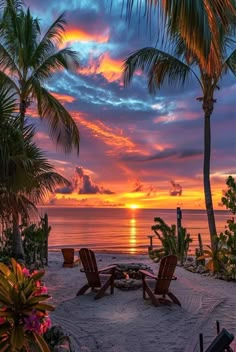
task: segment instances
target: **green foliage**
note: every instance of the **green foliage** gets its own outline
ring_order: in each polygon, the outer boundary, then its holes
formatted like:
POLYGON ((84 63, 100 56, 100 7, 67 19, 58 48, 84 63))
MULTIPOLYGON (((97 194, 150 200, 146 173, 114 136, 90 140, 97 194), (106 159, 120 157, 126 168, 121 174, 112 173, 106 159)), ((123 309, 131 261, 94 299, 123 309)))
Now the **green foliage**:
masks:
POLYGON ((231 176, 230 175, 226 181, 226 185, 228 186, 228 190, 224 192, 224 195, 221 200, 222 202, 226 207, 228 209, 234 214, 236 214, 236 184, 234 178, 231 176))
POLYGON ((36 271, 30 274, 28 269, 24 268, 12 258, 11 261, 11 268, 0 262, 0 351, 13 352, 22 352, 35 350, 30 347, 35 345, 38 351, 46 352, 50 352, 48 345, 41 334, 45 333, 50 325, 50 320, 47 311, 51 311, 55 309, 45 302, 49 297, 46 288, 40 283, 45 271, 36 271))
MULTIPOLYGON (((48 226, 47 219, 46 215, 41 220, 38 225, 34 224, 27 226, 22 226, 22 232, 21 232, 23 247, 25 255, 25 263, 28 268, 34 265, 34 268, 42 266, 47 263, 47 242, 51 227, 48 226)), ((11 228, 7 228, 9 229, 4 230, 2 236, 0 254, 0 261, 8 263, 12 253, 13 232, 11 228)))
POLYGON ((176 234, 176 226, 174 225, 168 226, 164 221, 164 220, 159 217, 153 219, 157 224, 152 226, 151 228, 154 232, 162 244, 162 248, 158 251, 150 251, 150 256, 151 258, 156 255, 160 258, 163 256, 171 254, 177 255, 177 256, 181 263, 186 259, 188 250, 189 248, 189 244, 192 240, 186 229, 182 227, 180 228, 180 232, 178 236, 176 234))
POLYGON ((228 259, 228 249, 226 243, 226 237, 222 234, 218 235, 220 236, 215 236, 214 239, 214 247, 212 248, 211 246, 207 246, 209 249, 203 251, 204 254, 202 256, 198 257, 198 260, 208 259, 207 263, 206 264, 206 268, 214 273, 219 272, 224 272, 225 270, 228 259))
POLYGON ((196 261, 197 266, 198 264, 205 265, 205 259, 200 259, 199 261, 199 257, 202 257, 204 255, 204 251, 203 247, 202 238, 200 233, 198 233, 198 236, 199 248, 197 248, 195 249, 196 261))

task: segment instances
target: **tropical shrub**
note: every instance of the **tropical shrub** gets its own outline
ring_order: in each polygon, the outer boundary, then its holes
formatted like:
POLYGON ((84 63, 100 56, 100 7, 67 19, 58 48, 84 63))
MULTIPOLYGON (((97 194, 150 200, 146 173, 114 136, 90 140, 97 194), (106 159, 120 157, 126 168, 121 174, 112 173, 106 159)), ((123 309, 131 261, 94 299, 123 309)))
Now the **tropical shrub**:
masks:
POLYGON ((226 185, 228 186, 228 190, 224 192, 224 196, 221 198, 222 204, 226 206, 226 208, 230 210, 232 214, 236 214, 236 183, 233 177, 231 176, 229 176, 226 181, 226 185))
POLYGON ((228 259, 228 250, 226 242, 226 238, 224 234, 220 234, 219 236, 215 236, 214 241, 214 247, 208 246, 207 245, 208 249, 204 250, 203 251, 203 255, 198 257, 198 260, 208 259, 205 265, 207 269, 213 272, 213 273, 220 272, 224 272, 226 268, 226 266, 228 259))
POLYGON ((0 262, 0 350, 5 352, 15 352, 36 351, 49 352, 50 350, 42 335, 45 333, 50 326, 50 320, 47 312, 55 309, 45 302, 49 297, 46 287, 42 284, 41 280, 45 271, 35 271, 31 273, 24 267, 11 258, 11 267, 0 262))
POLYGON ((180 226, 178 237, 176 231, 176 225, 172 225, 170 226, 165 223, 164 220, 159 217, 153 219, 157 224, 150 227, 154 232, 160 241, 162 246, 159 250, 150 250, 149 255, 153 260, 156 256, 159 260, 164 256, 171 254, 177 255, 178 258, 182 265, 185 259, 186 259, 189 247, 189 244, 192 240, 187 232, 186 228, 180 226))
MULTIPOLYGON (((21 236, 22 240, 23 248, 25 255, 24 261, 27 267, 36 268, 42 267, 45 264, 47 264, 47 242, 48 238, 51 228, 48 224, 47 214, 45 215, 38 224, 31 224, 27 226, 27 224, 20 226, 21 230, 21 236)), ((0 242, 1 246, 0 251, 0 261, 1 261, 7 264, 12 254, 13 232, 12 228, 8 228, 3 231, 0 242)))

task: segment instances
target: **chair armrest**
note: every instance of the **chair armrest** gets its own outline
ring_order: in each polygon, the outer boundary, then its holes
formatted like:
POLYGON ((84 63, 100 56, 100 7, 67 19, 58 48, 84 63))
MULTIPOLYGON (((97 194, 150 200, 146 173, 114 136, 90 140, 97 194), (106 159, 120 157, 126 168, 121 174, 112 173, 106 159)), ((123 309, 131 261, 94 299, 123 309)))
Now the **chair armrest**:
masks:
POLYGON ((139 272, 143 275, 141 276, 146 276, 150 277, 154 279, 157 279, 157 276, 145 270, 139 270, 139 272))
POLYGON ((100 272, 109 271, 114 271, 116 267, 116 265, 112 265, 107 267, 106 267, 98 270, 99 274, 100 272))

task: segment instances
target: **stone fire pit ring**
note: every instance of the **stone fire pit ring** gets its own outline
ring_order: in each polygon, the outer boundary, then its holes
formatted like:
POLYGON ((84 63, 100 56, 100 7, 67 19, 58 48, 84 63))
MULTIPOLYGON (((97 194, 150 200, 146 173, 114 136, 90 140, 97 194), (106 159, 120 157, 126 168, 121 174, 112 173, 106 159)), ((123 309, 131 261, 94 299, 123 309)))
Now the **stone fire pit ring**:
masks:
POLYGON ((150 272, 153 273, 153 271, 150 267, 145 264, 141 263, 115 263, 112 265, 116 265, 115 276, 115 281, 114 283, 116 288, 123 290, 134 290, 138 289, 142 286, 141 275, 138 270, 145 270, 150 272))

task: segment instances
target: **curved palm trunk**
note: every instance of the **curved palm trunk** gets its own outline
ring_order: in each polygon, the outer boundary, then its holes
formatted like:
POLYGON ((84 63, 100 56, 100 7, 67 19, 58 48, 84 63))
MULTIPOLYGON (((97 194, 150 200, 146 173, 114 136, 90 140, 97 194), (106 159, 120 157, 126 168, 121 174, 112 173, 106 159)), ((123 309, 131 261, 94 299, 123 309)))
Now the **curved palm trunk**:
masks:
POLYGON ((210 168, 211 146, 211 114, 213 110, 214 104, 214 99, 207 99, 203 104, 203 109, 205 113, 204 120, 204 153, 203 176, 204 190, 205 198, 205 202, 207 214, 209 231, 210 232, 210 236, 212 251, 215 247, 214 238, 217 234, 216 229, 214 212, 212 198, 211 186, 210 181, 210 168))
POLYGON ((12 256, 17 259, 21 259, 24 260, 24 252, 22 242, 22 240, 19 227, 19 215, 17 211, 15 210, 14 210, 12 215, 13 225, 13 237, 12 252, 12 256))

